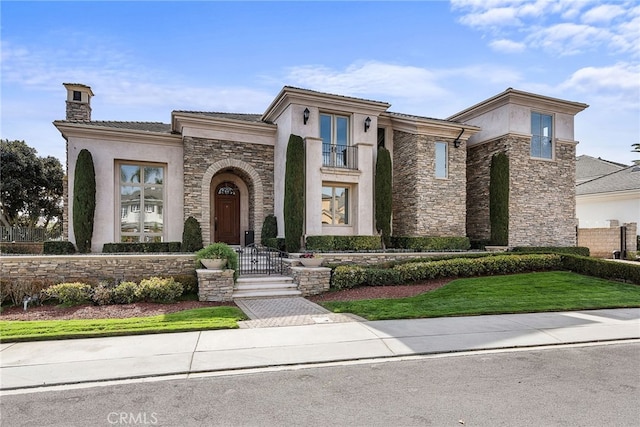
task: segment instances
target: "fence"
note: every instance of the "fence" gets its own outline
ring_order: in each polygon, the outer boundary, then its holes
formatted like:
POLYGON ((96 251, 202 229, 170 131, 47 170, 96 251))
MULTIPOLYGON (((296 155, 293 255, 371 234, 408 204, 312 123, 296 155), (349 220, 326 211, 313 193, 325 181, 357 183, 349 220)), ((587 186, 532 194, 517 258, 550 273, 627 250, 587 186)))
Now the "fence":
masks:
POLYGON ((53 240, 60 237, 60 233, 41 228, 12 227, 0 226, 0 241, 5 242, 43 242, 47 240, 53 240))
POLYGON ((283 274, 283 259, 288 257, 287 253, 271 248, 253 245, 249 245, 241 249, 238 249, 238 275, 265 274, 270 275, 275 274, 283 274))

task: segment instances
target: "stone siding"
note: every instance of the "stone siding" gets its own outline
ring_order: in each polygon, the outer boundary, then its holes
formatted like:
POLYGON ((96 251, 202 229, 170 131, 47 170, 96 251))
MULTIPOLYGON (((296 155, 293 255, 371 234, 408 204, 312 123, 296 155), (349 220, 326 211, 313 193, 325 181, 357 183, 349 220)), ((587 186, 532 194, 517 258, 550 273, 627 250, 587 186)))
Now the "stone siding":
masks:
POLYGON ((184 219, 192 216, 199 221, 203 232, 203 236, 212 236, 209 218, 210 205, 204 206, 210 199, 209 195, 202 192, 209 189, 210 178, 219 172, 230 172, 236 175, 246 183, 249 193, 249 219, 250 229, 254 229, 256 236, 256 242, 259 242, 260 232, 265 217, 274 212, 274 191, 273 187, 274 173, 274 147, 269 145, 244 143, 232 141, 207 139, 192 137, 184 137, 184 219))
MULTIPOLYGON (((621 251, 621 228, 618 221, 610 221, 610 228, 582 228, 578 229, 578 246, 588 247, 590 250, 590 255, 594 257, 605 258, 613 258, 613 251, 621 251)), ((626 233, 626 243, 627 251, 637 251, 637 223, 629 223, 622 225, 627 228, 626 233)))
POLYGON ((234 270, 215 270, 197 269, 198 285, 198 295, 199 301, 208 301, 225 302, 233 300, 234 282, 234 270))
POLYGON ((322 293, 328 291, 330 287, 331 269, 323 267, 316 268, 298 267, 291 267, 290 274, 297 285, 297 289, 305 296, 317 295, 322 293))
POLYGON ((467 235, 473 240, 488 240, 490 236, 489 203, 489 193, 490 165, 492 156, 501 151, 506 153, 509 158, 510 174, 509 226, 509 246, 575 246, 577 221, 575 217, 575 143, 555 144, 555 159, 551 160, 534 159, 530 157, 530 139, 525 137, 509 135, 490 142, 470 147, 468 151, 467 166, 467 235))
POLYGON ((440 138, 432 136, 416 135, 394 130, 393 141, 393 234, 401 236, 466 236, 466 192, 464 183, 466 179, 466 167, 465 142, 458 148, 453 148, 452 139, 440 138), (435 178, 435 141, 448 142, 448 178, 444 179, 435 178))
POLYGON ((85 102, 66 101, 66 120, 71 121, 91 121, 91 108, 89 104, 85 102))
POLYGON ((3 280, 24 282, 26 281, 56 283, 80 281, 94 284, 102 280, 109 281, 121 280, 134 281, 154 276, 162 276, 195 275, 195 256, 191 254, 187 255, 73 255, 59 256, 55 255, 35 256, 0 256, 0 276, 3 280))

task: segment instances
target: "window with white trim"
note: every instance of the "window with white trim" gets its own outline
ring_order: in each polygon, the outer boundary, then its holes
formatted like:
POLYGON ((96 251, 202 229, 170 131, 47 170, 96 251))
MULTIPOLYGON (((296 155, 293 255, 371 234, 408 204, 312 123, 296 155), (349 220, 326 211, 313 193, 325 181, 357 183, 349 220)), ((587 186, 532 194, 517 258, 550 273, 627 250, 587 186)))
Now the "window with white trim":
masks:
POLYGON ((531 144, 531 149, 530 153, 532 157, 551 159, 553 158, 553 147, 552 143, 553 139, 553 131, 552 127, 553 117, 549 115, 535 112, 531 112, 531 131, 532 135, 531 144))
POLYGON ((349 133, 350 122, 349 117, 340 115, 320 113, 320 136, 323 142, 323 166, 346 168, 355 168, 355 156, 351 152, 352 150, 350 146, 349 133))
POLYGON ((159 242, 163 241, 164 225, 163 215, 165 166, 161 165, 121 162, 116 166, 119 173, 119 208, 121 213, 120 232, 120 242, 159 242), (143 211, 139 208, 144 205, 143 211))
POLYGON ((435 178, 448 178, 448 144, 445 142, 435 142, 435 178))
POLYGON ((326 225, 349 225, 350 218, 349 187, 339 186, 322 185, 322 223, 326 225))

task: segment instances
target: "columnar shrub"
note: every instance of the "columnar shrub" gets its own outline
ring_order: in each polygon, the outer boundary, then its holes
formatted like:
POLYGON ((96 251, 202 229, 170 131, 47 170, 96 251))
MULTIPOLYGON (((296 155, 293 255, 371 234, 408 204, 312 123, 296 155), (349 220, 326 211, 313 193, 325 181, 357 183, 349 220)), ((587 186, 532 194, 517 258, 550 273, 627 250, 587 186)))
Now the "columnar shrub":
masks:
POLYGON ((391 232, 392 198, 392 165, 389 151, 383 147, 378 147, 375 177, 375 215, 376 229, 382 236, 383 247, 389 246, 389 240, 391 232))
POLYGON ((57 299, 61 303, 67 305, 72 305, 85 303, 90 301, 92 292, 91 286, 87 284, 78 282, 74 282, 70 283, 62 283, 51 286, 44 290, 44 293, 49 297, 57 299))
POLYGON ((272 214, 270 214, 265 217, 262 228, 261 233, 261 241, 264 245, 268 239, 273 239, 277 238, 278 233, 277 226, 277 218, 272 214))
POLYGON ((494 155, 491 160, 490 172, 489 205, 491 232, 491 245, 497 245, 504 246, 508 245, 509 231, 509 160, 506 154, 501 152, 494 155))
POLYGON ((161 302, 165 303, 174 302, 183 292, 183 286, 172 278, 151 277, 151 278, 141 280, 136 290, 136 296, 139 300, 146 301, 161 302))
POLYGON ((75 168, 74 177, 73 206, 73 222, 74 234, 77 248, 79 253, 87 253, 91 251, 91 245, 93 230, 96 201, 96 185, 94 163, 90 152, 86 149, 82 149, 78 156, 75 168))
POLYGON ((286 250, 289 252, 298 252, 301 247, 301 240, 303 233, 304 216, 305 160, 304 143, 302 137, 291 134, 289 140, 286 155, 284 204, 285 240, 286 250))
POLYGON ((202 231, 199 223, 192 215, 185 220, 183 231, 181 250, 184 252, 194 252, 199 250, 203 248, 202 231))

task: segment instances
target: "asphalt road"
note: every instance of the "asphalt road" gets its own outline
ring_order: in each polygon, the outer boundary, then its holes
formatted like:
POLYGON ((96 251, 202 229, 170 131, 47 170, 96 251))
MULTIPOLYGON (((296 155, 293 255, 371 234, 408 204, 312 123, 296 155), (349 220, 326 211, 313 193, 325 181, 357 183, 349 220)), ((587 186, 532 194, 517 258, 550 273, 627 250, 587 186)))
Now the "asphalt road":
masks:
POLYGON ((199 426, 560 426, 640 426, 640 342, 590 346, 564 347, 419 358, 414 359, 245 373, 177 380, 133 383, 65 390, 3 395, 0 404, 2 426, 101 426, 124 425, 199 426))

